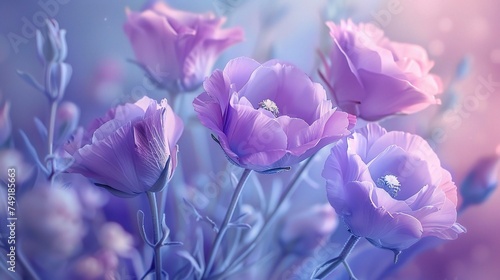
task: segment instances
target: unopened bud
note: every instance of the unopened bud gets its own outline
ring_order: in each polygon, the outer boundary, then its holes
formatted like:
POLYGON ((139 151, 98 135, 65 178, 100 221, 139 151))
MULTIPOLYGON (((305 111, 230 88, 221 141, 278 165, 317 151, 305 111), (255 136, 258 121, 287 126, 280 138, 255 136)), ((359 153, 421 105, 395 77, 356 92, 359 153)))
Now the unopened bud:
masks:
POLYGON ((67 53, 67 45, 66 41, 65 36, 66 31, 59 29, 58 21, 47 19, 45 22, 46 24, 43 32, 38 29, 36 34, 38 54, 41 60, 45 63, 54 62, 59 63, 65 60, 67 53))
POLYGON ((491 156, 485 157, 480 159, 465 178, 460 188, 460 191, 463 198, 463 204, 468 206, 469 205, 480 204, 487 200, 488 198, 496 188, 498 184, 498 174, 500 166, 500 155, 496 154, 491 156))

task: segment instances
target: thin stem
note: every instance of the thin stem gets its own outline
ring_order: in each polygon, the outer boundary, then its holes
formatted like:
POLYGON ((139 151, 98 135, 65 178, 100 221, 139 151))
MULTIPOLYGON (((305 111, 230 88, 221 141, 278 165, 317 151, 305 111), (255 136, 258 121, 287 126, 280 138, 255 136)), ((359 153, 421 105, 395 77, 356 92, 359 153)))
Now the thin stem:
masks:
POLYGON ((264 236, 265 232, 270 228, 277 216, 277 214, 286 200, 294 193, 299 184, 297 184, 303 173, 307 167, 313 159, 314 154, 303 163, 294 175, 294 176, 289 183, 286 189, 282 194, 276 206, 271 213, 267 218, 263 226, 260 230, 256 237, 240 252, 239 256, 232 264, 233 267, 239 264, 244 261, 247 256, 255 249, 257 245, 264 236))
POLYGON ((238 201, 241 194, 246 181, 251 172, 249 169, 245 169, 242 174, 234 192, 229 206, 222 224, 219 231, 216 236, 207 264, 203 274, 202 279, 206 279, 210 272, 215 261, 215 259, 225 233, 232 218, 238 201))
POLYGON ((353 271, 352 270, 346 261, 344 259, 343 264, 344 266, 347 271, 350 278, 350 280, 354 280, 357 278, 354 275, 353 271))
POLYGON ((147 192, 148 199, 150 206, 151 211, 153 220, 154 236, 153 245, 154 243, 154 256, 155 278, 157 280, 162 280, 162 268, 161 247, 162 245, 160 241, 161 239, 161 224, 159 219, 157 202, 156 199, 156 194, 153 192, 147 192))
POLYGON ((51 101, 50 110, 50 114, 48 126, 48 137, 47 141, 48 149, 48 154, 50 157, 53 153, 54 135, 55 125, 55 121, 58 104, 58 102, 56 101, 51 101))
POLYGON ((50 166, 48 167, 50 172, 49 177, 49 179, 52 183, 54 179, 55 173, 56 171, 54 170, 55 166, 53 154, 54 144, 54 140, 55 122, 58 104, 58 101, 54 100, 52 100, 50 106, 50 113, 48 125, 47 149, 48 151, 48 159, 50 166))
MULTIPOLYGON (((361 238, 352 234, 349 239, 343 248, 339 256, 327 262, 329 263, 327 267, 323 268, 326 264, 326 263, 321 266, 317 269, 313 275, 312 279, 323 279, 329 275, 338 265, 342 264, 346 265, 345 260, 359 240, 361 238)), ((352 272, 349 268, 349 274, 352 279, 352 272)))

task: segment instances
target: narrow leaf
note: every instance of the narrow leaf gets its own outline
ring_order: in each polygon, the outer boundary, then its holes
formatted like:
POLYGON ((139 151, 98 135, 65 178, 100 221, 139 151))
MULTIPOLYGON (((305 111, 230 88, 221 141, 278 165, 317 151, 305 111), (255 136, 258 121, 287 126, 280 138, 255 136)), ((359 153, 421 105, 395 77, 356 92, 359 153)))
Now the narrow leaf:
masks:
POLYGON ((17 72, 18 74, 23 80, 34 88, 43 93, 45 93, 45 90, 43 86, 31 75, 25 72, 21 71, 18 70, 17 72))
POLYGON ((26 147, 28 152, 34 161, 44 173, 45 173, 48 177, 49 173, 47 169, 42 163, 39 158, 37 152, 35 148, 30 141, 28 137, 25 133, 24 131, 20 130, 20 133, 24 143, 26 147))

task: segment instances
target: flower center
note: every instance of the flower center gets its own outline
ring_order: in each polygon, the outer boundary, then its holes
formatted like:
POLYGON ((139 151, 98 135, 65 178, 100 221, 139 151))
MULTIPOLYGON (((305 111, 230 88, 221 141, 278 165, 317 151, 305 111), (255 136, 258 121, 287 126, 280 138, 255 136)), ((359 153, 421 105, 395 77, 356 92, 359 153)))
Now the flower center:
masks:
POLYGON ((266 99, 259 103, 259 107, 264 109, 270 112, 276 117, 280 116, 279 115, 279 110, 275 102, 269 99, 266 99))
POLYGON ((384 175, 377 180, 376 185, 380 188, 384 189, 385 191, 391 195, 391 197, 395 198, 401 189, 401 185, 399 181, 396 176, 392 175, 384 175))

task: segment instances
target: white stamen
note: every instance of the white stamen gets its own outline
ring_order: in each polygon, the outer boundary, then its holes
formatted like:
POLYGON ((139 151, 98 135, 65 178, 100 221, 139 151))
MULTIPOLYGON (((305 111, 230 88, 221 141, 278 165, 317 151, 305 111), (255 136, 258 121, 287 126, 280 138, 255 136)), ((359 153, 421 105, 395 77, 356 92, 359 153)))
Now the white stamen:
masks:
POLYGON ((399 181, 396 176, 392 175, 384 175, 378 179, 376 183, 378 187, 383 189, 388 193, 392 196, 391 197, 395 198, 401 189, 401 185, 399 181))
POLYGON ((259 107, 271 112, 275 117, 278 117, 279 115, 279 109, 276 104, 276 103, 269 99, 266 99, 259 103, 259 107))

